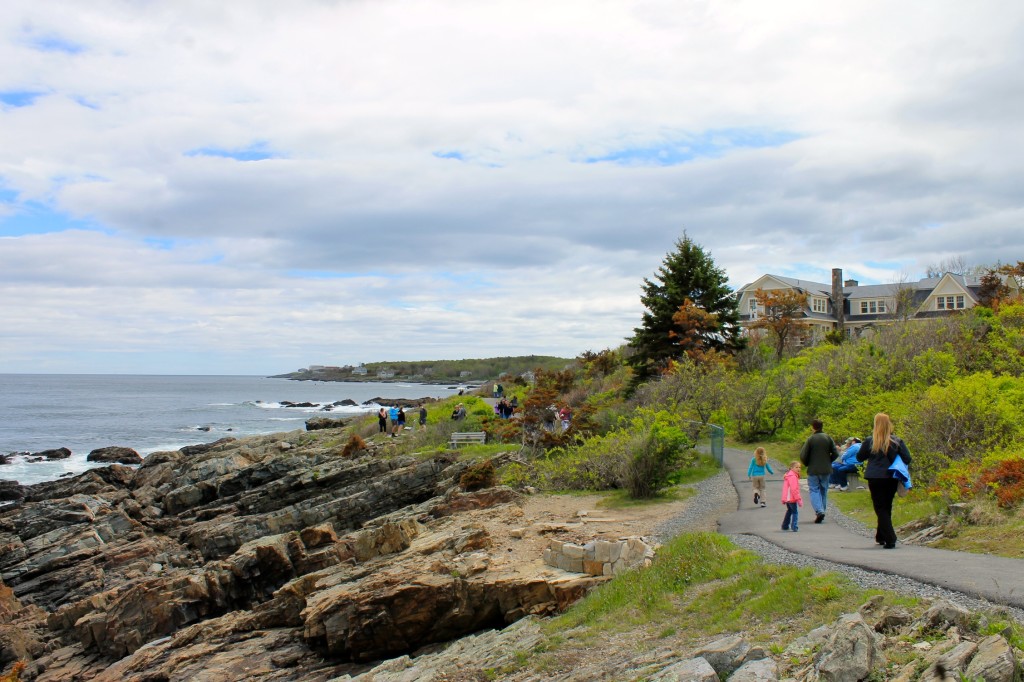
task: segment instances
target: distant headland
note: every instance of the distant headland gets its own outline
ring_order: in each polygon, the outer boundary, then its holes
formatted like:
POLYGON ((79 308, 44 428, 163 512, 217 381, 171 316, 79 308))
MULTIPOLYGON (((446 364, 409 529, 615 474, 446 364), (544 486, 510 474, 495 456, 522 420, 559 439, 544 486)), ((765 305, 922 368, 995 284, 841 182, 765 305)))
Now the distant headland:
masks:
POLYGON ((475 383, 499 379, 506 376, 518 377, 539 369, 550 370, 561 370, 571 363, 573 359, 550 356, 530 355, 523 356, 452 360, 371 362, 357 365, 333 366, 315 365, 271 377, 303 381, 376 382, 410 382, 436 384, 459 383, 475 383))

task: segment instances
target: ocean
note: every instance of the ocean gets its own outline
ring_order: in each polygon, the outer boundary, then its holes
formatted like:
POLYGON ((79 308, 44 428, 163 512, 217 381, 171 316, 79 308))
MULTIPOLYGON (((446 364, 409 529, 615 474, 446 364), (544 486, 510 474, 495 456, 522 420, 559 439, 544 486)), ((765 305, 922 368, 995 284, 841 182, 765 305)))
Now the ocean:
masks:
POLYGON ((313 416, 341 416, 376 411, 376 407, 337 407, 323 411, 334 402, 349 399, 359 404, 376 397, 417 399, 427 397, 444 397, 457 393, 456 386, 397 383, 315 382, 243 376, 40 375, 0 373, 0 454, 42 451, 66 446, 73 454, 65 460, 30 462, 18 455, 0 469, 0 478, 27 484, 53 480, 69 473, 79 473, 98 465, 85 461, 90 450, 113 445, 133 448, 143 456, 155 451, 174 450, 187 445, 211 442, 229 435, 237 437, 303 429, 305 420, 313 416), (308 408, 286 407, 284 402, 315 404, 308 408))

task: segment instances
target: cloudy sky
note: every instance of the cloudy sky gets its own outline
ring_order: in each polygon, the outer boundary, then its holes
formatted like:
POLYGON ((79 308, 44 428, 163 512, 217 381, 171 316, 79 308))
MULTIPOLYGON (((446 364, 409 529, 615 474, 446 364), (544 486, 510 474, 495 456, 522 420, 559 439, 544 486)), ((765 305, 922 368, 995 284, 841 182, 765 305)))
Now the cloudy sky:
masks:
POLYGON ((0 372, 277 373, 312 364, 530 354, 574 355, 619 345, 640 321, 639 289, 684 232, 707 249, 737 287, 766 272, 827 281, 834 266, 865 283, 884 283, 953 256, 978 264, 1024 260, 1024 3, 1005 1, 579 0, 225 0, 4 0, 0 29, 0 372))

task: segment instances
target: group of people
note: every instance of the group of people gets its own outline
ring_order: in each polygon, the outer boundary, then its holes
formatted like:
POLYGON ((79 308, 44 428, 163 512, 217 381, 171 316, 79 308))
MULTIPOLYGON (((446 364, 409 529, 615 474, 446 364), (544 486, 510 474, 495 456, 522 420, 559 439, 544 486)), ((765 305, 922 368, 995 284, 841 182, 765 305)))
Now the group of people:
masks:
MULTIPOLYGON (((863 440, 852 438, 847 440, 842 456, 831 437, 824 433, 822 421, 815 419, 811 424, 813 433, 802 446, 799 459, 792 461, 783 477, 781 501, 786 508, 781 527, 783 531, 797 532, 799 528, 799 509, 803 504, 800 486, 800 469, 806 466, 808 491, 815 514, 814 524, 821 524, 826 518, 828 489, 848 490, 847 474, 858 469, 858 463, 866 462, 863 475, 867 483, 877 521, 875 542, 887 549, 895 549, 897 538, 892 522, 892 504, 903 476, 894 476, 894 466, 898 471, 900 459, 904 474, 911 463, 911 456, 905 442, 894 435, 892 421, 886 413, 877 413, 874 418, 872 435, 863 440)), ((759 447, 754 452, 747 473, 752 482, 755 506, 765 507, 765 474, 774 475, 764 449, 759 447)))
MULTIPOLYGON (((378 422, 378 433, 383 433, 395 437, 405 428, 406 420, 406 414, 403 407, 399 406, 395 406, 388 408, 380 407, 377 414, 378 422), (390 419, 390 431, 388 423, 390 419)), ((418 422, 421 429, 425 429, 427 422, 427 410, 425 405, 420 405, 418 412, 418 422)))
POLYGON ((514 396, 511 401, 503 397, 494 405, 494 413, 503 419, 507 419, 511 418, 517 405, 517 400, 514 396))

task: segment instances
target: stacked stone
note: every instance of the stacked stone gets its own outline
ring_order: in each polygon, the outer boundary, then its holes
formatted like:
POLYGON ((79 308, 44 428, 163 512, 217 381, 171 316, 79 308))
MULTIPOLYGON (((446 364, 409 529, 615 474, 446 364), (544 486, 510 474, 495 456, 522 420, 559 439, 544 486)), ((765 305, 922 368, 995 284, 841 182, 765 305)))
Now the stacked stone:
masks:
POLYGON ((641 538, 633 537, 615 541, 595 540, 582 545, 551 540, 543 553, 543 560, 545 564, 570 572, 581 573, 597 576, 608 576, 617 575, 631 568, 642 565, 649 565, 654 556, 654 549, 641 538))

